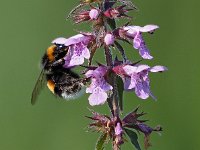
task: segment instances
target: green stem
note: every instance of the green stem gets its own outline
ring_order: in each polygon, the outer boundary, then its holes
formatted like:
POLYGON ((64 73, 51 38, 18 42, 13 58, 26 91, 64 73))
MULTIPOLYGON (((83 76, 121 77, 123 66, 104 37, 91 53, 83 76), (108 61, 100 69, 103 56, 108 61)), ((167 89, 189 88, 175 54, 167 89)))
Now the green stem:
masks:
MULTIPOLYGON (((109 82, 113 88, 112 92, 111 99, 109 98, 111 101, 111 111, 113 114, 113 118, 118 119, 119 117, 120 110, 119 107, 118 103, 119 99, 117 98, 119 98, 118 94, 117 79, 115 74, 111 72, 109 75, 111 75, 108 78, 109 82)), ((113 63, 112 54, 109 47, 107 46, 104 47, 105 51, 105 54, 107 66, 108 66, 110 70, 111 69, 113 68, 113 63)), ((105 0, 104 3, 104 10, 108 9, 110 6, 111 8, 114 3, 110 3, 109 0, 105 0)), ((116 144, 115 139, 114 137, 113 140, 113 150, 120 150, 120 146, 116 144)), ((107 24, 108 24, 105 19, 103 19, 104 24, 105 34, 107 31, 107 24)))
MULTIPOLYGON (((108 79, 109 81, 109 82, 113 88, 112 93, 111 100, 112 106, 111 110, 112 108, 111 112, 113 113, 113 118, 117 118, 115 119, 119 118, 120 108, 119 110, 118 100, 119 102, 118 97, 118 91, 116 76, 114 73, 111 73, 108 79)), ((114 67, 113 66, 112 56, 110 50, 106 45, 105 48, 105 53, 107 65, 110 68, 114 67)), ((115 140, 113 137, 113 150, 120 150, 120 149, 119 145, 116 144, 114 140, 115 140)))

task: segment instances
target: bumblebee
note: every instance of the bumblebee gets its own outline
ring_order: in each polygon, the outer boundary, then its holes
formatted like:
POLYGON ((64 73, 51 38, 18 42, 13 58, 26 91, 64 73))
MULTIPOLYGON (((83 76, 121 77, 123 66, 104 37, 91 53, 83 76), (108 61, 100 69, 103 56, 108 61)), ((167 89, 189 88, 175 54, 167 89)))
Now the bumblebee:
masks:
POLYGON ((69 48, 63 45, 51 45, 47 50, 43 56, 42 59, 41 63, 42 69, 34 88, 32 94, 31 100, 31 104, 35 104, 35 103, 40 92, 43 87, 47 84, 47 86, 51 92, 55 95, 64 99, 73 99, 78 97, 84 90, 84 88, 83 88, 85 84, 87 79, 84 79, 70 69, 68 68, 64 68, 63 66, 65 62, 64 57, 67 53, 69 48))

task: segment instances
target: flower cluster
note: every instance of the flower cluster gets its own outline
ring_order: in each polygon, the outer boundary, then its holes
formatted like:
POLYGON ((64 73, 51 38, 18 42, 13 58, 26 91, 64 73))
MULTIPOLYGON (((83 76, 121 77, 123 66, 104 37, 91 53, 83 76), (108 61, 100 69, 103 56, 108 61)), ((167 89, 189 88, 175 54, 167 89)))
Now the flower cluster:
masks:
MULTIPOLYGON (((123 26, 119 27, 116 26, 116 20, 120 20, 122 18, 130 20, 133 17, 128 16, 128 12, 136 9, 130 0, 82 0, 80 5, 77 6, 69 15, 75 24, 86 22, 91 23, 92 31, 86 32, 80 32, 76 35, 68 38, 60 37, 52 41, 53 44, 66 46, 67 52, 63 59, 62 67, 70 69, 81 65, 84 69, 82 75, 86 82, 87 81, 85 94, 86 93, 90 94, 88 98, 90 106, 92 106, 105 104, 107 102, 112 113, 111 118, 107 115, 102 115, 93 111, 93 117, 88 117, 94 121, 88 126, 102 133, 100 140, 107 141, 106 139, 113 139, 113 149, 116 149, 125 142, 124 135, 126 134, 130 137, 131 141, 137 149, 139 146, 136 136, 137 135, 132 129, 145 134, 145 144, 147 148, 149 145, 149 136, 152 131, 161 131, 161 128, 152 128, 145 124, 145 120, 139 120, 139 118, 145 114, 137 112, 138 108, 126 116, 122 119, 120 119, 120 112, 123 108, 124 99, 123 98, 123 91, 134 92, 141 99, 146 99, 150 97, 156 99, 150 89, 150 82, 149 73, 162 72, 166 71, 167 68, 159 65, 151 67, 145 64, 140 64, 140 61, 136 62, 131 62, 132 54, 129 59, 126 55, 126 51, 137 51, 141 58, 142 59, 152 60, 153 58, 148 47, 143 38, 143 34, 147 33, 152 34, 160 27, 152 24, 143 26, 131 25, 129 23, 123 26), (98 49, 104 52, 106 62, 96 63, 93 60, 98 49), (125 50, 119 41, 126 43, 132 44, 134 48, 125 50), (120 52, 115 54, 121 54, 122 60, 113 59, 116 50, 120 52)), ((100 150, 102 145, 100 144, 100 150)))
MULTIPOLYGON (((142 99, 146 99, 150 96, 155 99, 150 90, 150 81, 148 75, 149 72, 162 72, 167 70, 167 68, 163 66, 159 66, 149 67, 148 65, 138 64, 134 65, 126 63, 119 65, 112 68, 112 71, 118 75, 123 79, 124 85, 124 89, 129 91, 134 90, 137 96, 142 99)), ((66 39, 67 38, 60 37, 52 41, 52 43, 57 44, 64 45, 69 47, 68 53, 64 58, 65 62, 63 67, 68 68, 81 65, 83 64, 85 59, 90 59, 91 54, 91 50, 89 50, 92 44, 96 44, 95 41, 95 34, 91 33, 82 33, 71 37, 66 39)), ((148 50, 142 37, 142 32, 147 32, 151 33, 159 27, 155 25, 147 25, 143 27, 137 26, 128 26, 116 29, 111 33, 106 33, 103 40, 104 44, 108 46, 114 45, 114 41, 121 38, 133 41, 134 48, 139 50, 139 53, 143 59, 150 59, 154 58, 150 54, 148 50)), ((105 76, 110 70, 109 66, 97 66, 94 71, 94 67, 89 68, 89 69, 85 74, 86 78, 91 78, 91 85, 86 89, 86 93, 92 93, 89 97, 89 102, 91 106, 97 105, 104 104, 108 97, 107 92, 114 88, 105 80, 105 76)))

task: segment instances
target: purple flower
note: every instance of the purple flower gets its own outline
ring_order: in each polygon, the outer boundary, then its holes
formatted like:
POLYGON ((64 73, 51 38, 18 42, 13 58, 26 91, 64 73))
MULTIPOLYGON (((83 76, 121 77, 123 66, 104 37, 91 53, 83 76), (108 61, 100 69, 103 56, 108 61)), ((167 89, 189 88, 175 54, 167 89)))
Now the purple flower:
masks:
POLYGON ((91 106, 104 104, 106 101, 108 97, 107 93, 106 92, 110 90, 112 90, 113 87, 109 84, 106 81, 104 77, 107 71, 107 68, 104 66, 100 66, 94 70, 90 70, 85 73, 87 74, 85 74, 87 78, 91 78, 91 82, 90 86, 86 89, 86 93, 91 93, 91 94, 88 99, 91 106))
POLYGON ((142 36, 142 33, 145 32, 153 33, 157 28, 160 28, 156 25, 147 25, 143 27, 137 26, 129 26, 123 27, 123 31, 121 32, 125 32, 125 37, 130 38, 128 39, 133 39, 133 44, 134 48, 139 50, 139 54, 140 54, 142 58, 147 59, 151 59, 153 58, 150 54, 149 50, 146 45, 142 36))
POLYGON ((135 90, 136 95, 140 98, 142 99, 146 99, 150 96, 155 99, 155 98, 151 92, 150 89, 150 81, 148 75, 149 72, 162 72, 167 70, 167 68, 163 66, 156 66, 152 67, 152 68, 147 65, 139 65, 135 66, 127 65, 123 65, 122 64, 121 69, 118 69, 121 67, 117 66, 116 68, 113 68, 113 72, 114 71, 121 76, 124 82, 124 86, 125 90, 135 90), (120 72, 118 71, 120 70, 120 72))
POLYGON ((90 52, 87 46, 93 39, 92 35, 88 35, 78 34, 76 35, 71 37, 67 39, 63 38, 59 38, 55 39, 52 43, 57 44, 64 44, 64 45, 69 47, 69 49, 67 55, 64 57, 65 61, 64 67, 67 68, 83 64, 84 62, 84 58, 87 59, 91 58, 90 57, 90 52))
POLYGON ((115 40, 114 36, 110 33, 109 34, 108 32, 104 38, 104 42, 107 46, 112 45, 114 44, 114 40, 115 40))

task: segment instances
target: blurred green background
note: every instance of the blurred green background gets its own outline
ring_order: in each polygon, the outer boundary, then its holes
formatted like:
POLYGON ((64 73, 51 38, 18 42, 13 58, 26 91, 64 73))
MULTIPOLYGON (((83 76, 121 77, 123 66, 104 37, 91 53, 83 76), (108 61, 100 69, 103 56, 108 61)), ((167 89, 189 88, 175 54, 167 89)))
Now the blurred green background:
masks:
MULTIPOLYGON (((76 34, 74 26, 70 21, 65 21, 66 14, 78 3, 76 0, 71 1, 67 0, 25 0, 11 1, 1 0, 0 7, 0 29, 1 53, 0 66, 1 70, 0 77, 0 150, 93 150, 98 134, 85 132, 89 121, 83 116, 91 114, 86 107, 90 107, 87 99, 88 95, 83 96, 79 100, 66 102, 56 98, 51 94, 47 88, 40 94, 39 101, 35 106, 31 106, 30 101, 31 93, 40 71, 38 66, 42 55, 53 39, 62 36, 70 36, 76 34)), ((154 0, 135 0, 134 2, 139 9, 139 12, 130 14, 136 17, 134 22, 136 25, 157 24, 161 28, 152 36, 146 34, 145 39, 154 57, 154 61, 144 61, 151 65, 161 64, 168 67, 169 71, 162 74, 151 74, 151 89, 158 99, 155 103, 151 98, 145 101, 138 99, 134 93, 126 93, 125 98, 125 103, 124 114, 131 110, 139 104, 142 110, 148 113, 145 119, 150 119, 149 124, 153 126, 160 124, 165 128, 161 136, 155 133, 151 137, 152 146, 150 150, 200 150, 200 97, 200 74, 199 59, 200 51, 198 43, 199 41, 199 28, 200 24, 199 11, 200 1, 194 0, 170 0, 166 1, 154 0)), ((108 107, 105 105, 92 108, 98 111, 102 113, 108 113, 108 107)), ((127 47, 129 58, 138 54, 129 47, 127 47)), ((132 149, 132 145, 129 143, 121 147, 125 150, 132 149)), ((78 25, 78 30, 82 28, 87 32, 88 25, 78 25)), ((142 146, 143 135, 139 136, 142 146)))

